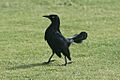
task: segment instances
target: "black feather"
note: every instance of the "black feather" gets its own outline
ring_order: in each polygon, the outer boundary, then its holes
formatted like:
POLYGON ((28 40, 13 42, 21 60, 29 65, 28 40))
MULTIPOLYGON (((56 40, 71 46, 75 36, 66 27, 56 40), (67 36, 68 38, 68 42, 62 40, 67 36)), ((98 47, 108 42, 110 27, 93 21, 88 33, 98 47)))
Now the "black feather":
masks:
POLYGON ((81 33, 76 35, 72 38, 75 43, 80 43, 84 40, 87 39, 87 35, 88 36, 86 32, 81 32, 81 33))
POLYGON ((86 32, 82 32, 79 34, 74 35, 72 38, 65 38, 60 31, 59 26, 60 28, 60 20, 58 16, 56 15, 47 15, 42 17, 45 17, 51 20, 51 24, 49 26, 46 30, 45 33, 45 37, 44 37, 48 44, 52 50, 52 54, 49 59, 47 63, 49 63, 50 62, 52 57, 53 57, 54 53, 59 57, 61 57, 61 53, 64 55, 65 59, 65 66, 67 63, 67 57, 70 61, 71 59, 70 54, 69 47, 72 42, 79 43, 80 43, 87 38, 87 33, 86 32))

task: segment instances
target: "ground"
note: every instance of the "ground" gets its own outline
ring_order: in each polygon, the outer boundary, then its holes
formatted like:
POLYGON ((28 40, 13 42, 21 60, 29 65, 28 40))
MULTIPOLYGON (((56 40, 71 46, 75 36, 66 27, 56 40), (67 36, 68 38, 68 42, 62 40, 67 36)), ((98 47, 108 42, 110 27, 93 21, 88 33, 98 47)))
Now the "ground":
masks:
POLYGON ((0 79, 3 80, 119 80, 120 78, 120 5, 119 0, 0 0, 0 79), (61 31, 65 37, 70 37, 79 32, 84 31, 88 32, 88 39, 81 44, 72 44, 70 48, 71 55, 73 63, 66 66, 61 66, 61 64, 64 64, 64 58, 59 58, 56 56, 53 57, 54 62, 53 62, 48 65, 41 64, 46 61, 47 61, 51 54, 51 50, 47 44, 44 39, 44 35, 45 29, 49 26, 50 22, 48 19, 41 17, 48 14, 58 14, 61 20, 61 25, 60 27, 61 31))

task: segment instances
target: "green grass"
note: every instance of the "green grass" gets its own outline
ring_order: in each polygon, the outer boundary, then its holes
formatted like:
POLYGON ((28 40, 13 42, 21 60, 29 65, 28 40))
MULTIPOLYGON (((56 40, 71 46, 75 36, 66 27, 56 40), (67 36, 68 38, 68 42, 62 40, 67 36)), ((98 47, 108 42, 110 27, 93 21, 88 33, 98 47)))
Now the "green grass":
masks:
POLYGON ((0 80, 119 80, 120 78, 120 4, 119 0, 0 0, 0 80), (51 50, 47 44, 44 40, 44 34, 45 30, 50 23, 50 21, 41 16, 48 14, 52 14, 53 13, 58 14, 61 19, 61 30, 65 37, 69 37, 73 35, 82 31, 86 31, 89 35, 86 41, 83 42, 83 44, 79 44, 71 45, 70 49, 73 63, 66 66, 58 66, 64 63, 64 58, 59 58, 56 56, 54 56, 55 61, 48 65, 41 65, 42 62, 47 61, 51 54, 51 50))

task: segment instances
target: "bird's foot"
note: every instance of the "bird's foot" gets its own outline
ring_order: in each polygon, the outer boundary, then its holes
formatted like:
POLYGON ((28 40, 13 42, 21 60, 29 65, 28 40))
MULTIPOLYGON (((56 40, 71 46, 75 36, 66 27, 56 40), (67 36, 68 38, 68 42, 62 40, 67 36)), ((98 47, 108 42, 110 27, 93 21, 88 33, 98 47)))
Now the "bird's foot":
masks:
POLYGON ((50 63, 48 62, 43 62, 42 64, 46 65, 50 63))
POLYGON ((62 66, 66 66, 68 64, 61 64, 63 65, 59 65, 62 66))
POLYGON ((74 63, 71 61, 69 62, 67 63, 69 64, 74 63))
POLYGON ((50 62, 54 62, 56 60, 49 60, 49 61, 42 63, 45 64, 49 64, 50 62))
POLYGON ((68 64, 74 63, 71 61, 70 62, 60 65, 62 66, 66 66, 68 64))

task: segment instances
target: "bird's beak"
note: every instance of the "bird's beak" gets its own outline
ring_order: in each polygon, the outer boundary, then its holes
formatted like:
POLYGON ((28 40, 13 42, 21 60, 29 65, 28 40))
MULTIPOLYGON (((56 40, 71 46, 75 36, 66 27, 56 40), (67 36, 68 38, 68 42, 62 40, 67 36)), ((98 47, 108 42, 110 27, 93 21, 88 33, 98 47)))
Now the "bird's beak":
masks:
POLYGON ((50 17, 47 15, 42 16, 48 18, 50 17))

